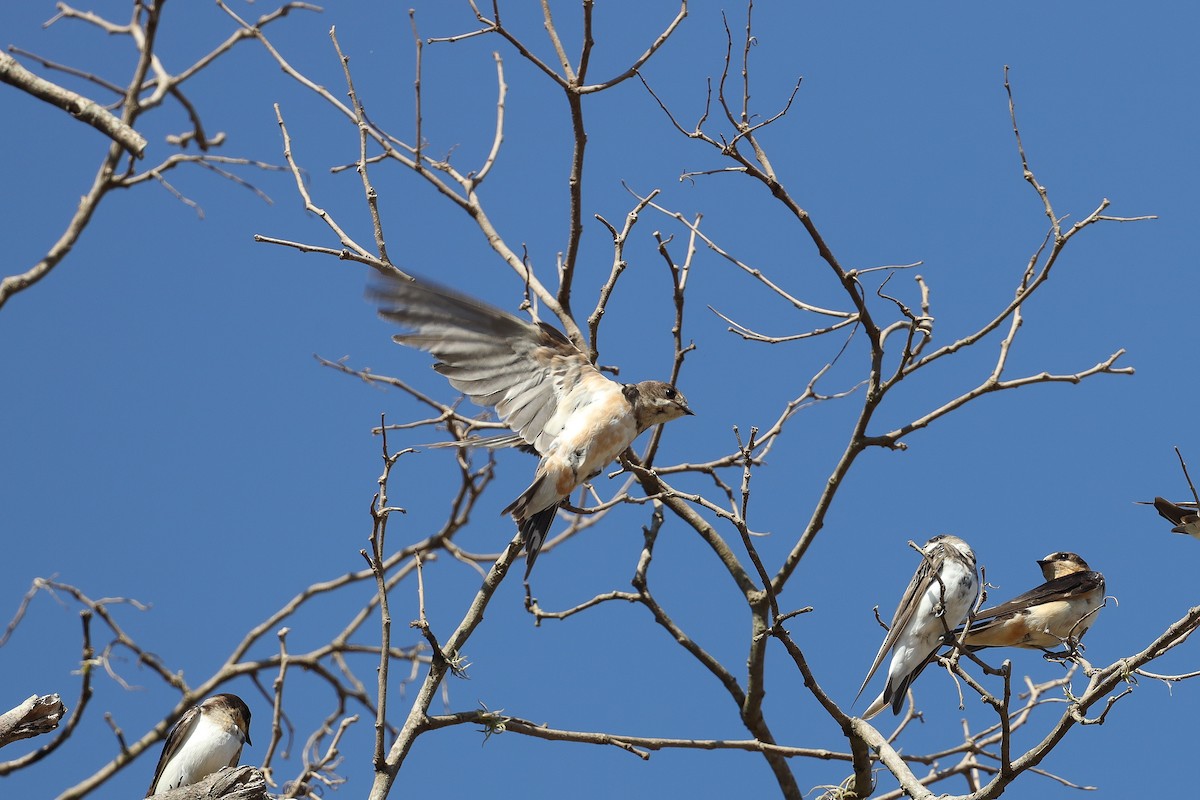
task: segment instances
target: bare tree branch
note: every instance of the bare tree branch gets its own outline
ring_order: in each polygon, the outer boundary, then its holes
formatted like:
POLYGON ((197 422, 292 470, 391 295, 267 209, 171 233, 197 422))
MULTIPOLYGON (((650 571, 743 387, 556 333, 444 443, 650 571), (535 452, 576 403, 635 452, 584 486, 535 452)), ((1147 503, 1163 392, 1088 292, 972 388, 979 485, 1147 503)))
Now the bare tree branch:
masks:
POLYGON ((0 715, 0 748, 12 743, 12 742, 45 734, 56 729, 66 710, 58 694, 41 696, 32 695, 18 706, 0 715))
POLYGON ((136 130, 91 99, 39 77, 28 71, 13 57, 0 51, 0 80, 65 111, 73 117, 99 130, 135 157, 142 158, 147 142, 136 130))

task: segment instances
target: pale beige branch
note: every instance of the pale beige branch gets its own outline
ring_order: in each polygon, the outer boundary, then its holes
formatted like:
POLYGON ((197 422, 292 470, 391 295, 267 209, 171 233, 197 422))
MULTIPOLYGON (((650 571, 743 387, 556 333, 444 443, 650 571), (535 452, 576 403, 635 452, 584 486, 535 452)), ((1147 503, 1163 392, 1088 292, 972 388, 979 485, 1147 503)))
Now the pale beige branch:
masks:
POLYGON ((597 213, 596 218, 607 228, 612 238, 613 246, 613 258, 608 278, 600 290, 596 305, 586 321, 590 341, 589 358, 595 364, 599 355, 599 326, 613 291, 627 264, 624 255, 624 249, 633 228, 647 204, 659 193, 655 190, 643 199, 639 199, 635 207, 627 213, 623 227, 619 230, 597 213))
POLYGON ((109 112, 100 104, 84 96, 39 77, 25 69, 16 59, 6 53, 0 52, 0 80, 65 111, 71 116, 91 126, 110 138, 135 157, 142 158, 147 144, 146 139, 124 121, 109 112))
POLYGON ((46 734, 56 729, 67 711, 58 694, 40 696, 32 695, 16 707, 0 715, 0 748, 17 741, 46 734))
POLYGON ((649 60, 666 42, 687 16, 688 0, 681 0, 680 10, 668 25, 651 44, 634 62, 630 67, 620 74, 608 79, 601 83, 577 87, 577 91, 582 94, 597 92, 610 88, 638 74, 638 72, 649 60))
POLYGON ((391 262, 388 257, 382 221, 379 210, 378 195, 369 177, 367 147, 369 129, 364 110, 354 84, 350 67, 350 60, 343 52, 336 35, 336 27, 331 27, 329 34, 342 66, 348 92, 355 114, 355 120, 359 133, 359 158, 356 169, 360 175, 372 225, 379 260, 391 268, 391 262))
POLYGON ((732 750, 775 754, 788 758, 810 758, 820 760, 851 761, 850 754, 818 748, 793 747, 774 744, 752 739, 746 740, 656 737, 558 729, 507 715, 498 716, 485 710, 429 717, 429 727, 435 729, 464 724, 483 724, 492 726, 496 733, 513 733, 551 741, 571 742, 616 747, 648 760, 649 754, 637 750, 654 751, 674 749, 685 749, 711 751, 732 750))
POLYGON ((1009 380, 995 380, 990 377, 978 386, 946 403, 942 406, 910 422, 879 437, 878 441, 898 443, 900 439, 917 430, 922 429, 941 417, 986 394, 1041 383, 1067 382, 1077 384, 1089 377, 1100 374, 1123 375, 1134 375, 1134 367, 1114 367, 1115 362, 1126 352, 1122 349, 1117 351, 1104 360, 1089 368, 1073 374, 1053 374, 1045 372, 1009 380))
POLYGON ((802 333, 779 336, 772 336, 758 332, 741 323, 737 322, 715 308, 708 306, 709 310, 729 324, 728 331, 735 334, 748 341, 753 341, 771 344, 779 344, 812 338, 836 331, 847 326, 855 324, 856 319, 846 319, 827 327, 809 330, 802 333))
POLYGON ((273 106, 283 141, 283 154, 295 180, 297 191, 304 203, 305 209, 319 217, 334 233, 344 248, 355 255, 357 260, 374 265, 384 271, 391 271, 390 266, 376 257, 353 239, 326 210, 316 205, 309 193, 302 174, 294 155, 291 137, 281 111, 280 105, 276 102, 273 106))
POLYGON ((157 800, 269 800, 266 790, 267 783, 262 773, 250 765, 231 768, 226 767, 191 785, 158 793, 152 796, 157 800))
MULTIPOLYGON (((803 301, 790 294, 770 279, 759 269, 743 262, 721 247, 713 240, 700 230, 699 221, 691 222, 680 213, 669 210, 658 204, 649 201, 649 206, 679 223, 691 231, 715 253, 772 291, 798 310, 845 320, 856 320, 858 316, 856 312, 824 308, 803 301)), ((645 199, 652 199, 652 194, 645 199)))

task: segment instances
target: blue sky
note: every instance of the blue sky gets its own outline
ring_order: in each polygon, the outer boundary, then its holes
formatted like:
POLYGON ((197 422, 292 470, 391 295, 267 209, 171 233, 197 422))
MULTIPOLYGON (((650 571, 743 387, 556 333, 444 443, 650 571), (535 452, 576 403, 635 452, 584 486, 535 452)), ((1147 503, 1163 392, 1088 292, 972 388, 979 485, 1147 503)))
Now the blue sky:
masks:
MULTIPOLYGON (((780 603, 816 609, 788 625, 828 692, 849 705, 881 638, 870 608, 891 612, 916 564, 904 542, 952 531, 972 543, 1000 599, 1040 582, 1034 561, 1055 550, 1076 550, 1105 575, 1114 598, 1086 639, 1095 665, 1134 653, 1194 603, 1192 573, 1200 548, 1133 500, 1187 496, 1172 446, 1200 465, 1194 418, 1197 199, 1196 10, 1185 4, 1149 9, 1114 3, 1036 6, 761 3, 756 9, 752 106, 772 115, 804 76, 790 115, 761 135, 779 175, 848 267, 915 263, 933 291, 936 346, 961 337, 1005 304, 1047 225, 1038 199, 1021 177, 1002 80, 1009 64, 1026 152, 1059 213, 1078 221, 1108 197, 1114 216, 1158 215, 1157 221, 1096 226, 1077 237, 1026 314, 1008 374, 1080 372, 1122 347, 1135 373, 990 395, 909 438, 907 452, 868 451, 856 466, 780 603)), ((94 596, 132 596, 152 609, 116 611, 127 631, 194 683, 210 675, 244 633, 309 584, 360 569, 380 459, 373 425, 423 414, 410 400, 317 365, 313 354, 405 378, 446 402, 455 396, 424 354, 399 349, 364 298, 362 266, 252 241, 255 234, 336 246, 322 222, 304 212, 290 175, 239 170, 275 203, 196 168, 168 179, 203 208, 204 218, 153 183, 109 197, 68 259, 48 278, 0 308, 0 532, 0 610, 7 616, 36 576, 56 576, 94 596)), ((470 680, 448 683, 449 710, 489 707, 556 727, 662 737, 745 738, 736 711, 717 685, 637 608, 608 606, 566 622, 532 626, 517 579, 507 580, 467 649, 470 680)), ((679 181, 681 173, 725 167, 713 150, 676 134, 638 81, 588 101, 590 143, 577 309, 589 309, 612 255, 597 213, 618 224, 634 204, 621 182, 690 217, 702 211, 707 234, 807 301, 845 305, 803 231, 757 184, 734 174, 679 181)), ((461 166, 481 163, 494 128, 495 49, 502 53, 509 90, 505 143, 482 197, 499 230, 549 284, 566 238, 567 115, 561 96, 499 39, 483 37, 425 48, 423 135, 461 166)), ((693 264, 684 337, 697 343, 679 380, 698 416, 668 425, 659 463, 708 460, 733 447, 732 427, 766 426, 843 343, 834 338, 769 347, 736 339, 706 305, 780 336, 812 324, 705 249, 693 264)), ((530 797, 775 794, 763 759, 746 753, 659 752, 645 763, 615 749, 477 734, 469 725, 421 737, 395 791, 520 792, 530 797)), ((187 87, 208 128, 228 134, 224 154, 283 163, 272 103, 280 104, 315 199, 364 242, 371 234, 356 174, 328 171, 357 157, 356 132, 247 42, 187 87)), ((51 107, 3 87, 4 275, 25 270, 59 235, 107 142, 51 107)), ((1102 725, 1075 730, 1042 766, 1109 799, 1174 789, 1175 770, 1152 768, 1188 758, 1198 689, 1143 680, 1102 725)), ((287 18, 268 32, 290 61, 341 98, 343 77, 327 33, 335 25, 372 120, 411 139, 413 49, 406 4, 362 3, 287 18)), ((468 218, 407 172, 384 166, 373 172, 393 260, 513 310, 520 288, 468 218)), ((845 442, 860 395, 799 413, 755 479, 750 521, 769 569, 789 551, 845 442)), ((601 356, 628 380, 667 376, 671 358, 666 276, 650 232, 685 237, 674 221, 647 211, 628 247, 629 270, 610 308, 601 356)), ((747 619, 733 586, 692 531, 669 518, 655 551, 655 587, 682 625, 736 672, 744 661, 747 619)), ((0 784, 11 797, 51 797, 101 767, 117 750, 103 711, 135 739, 177 699, 135 663, 116 664, 132 691, 100 676, 85 724, 56 755, 0 784)), ((632 506, 539 559, 532 587, 543 607, 561 609, 630 583, 647 511, 632 506)), ((0 658, 6 709, 32 693, 78 693, 78 608, 42 595, 0 658)), ((719 75, 725 45, 719 5, 701 1, 643 74, 686 125, 701 117, 707 77, 719 75)), ((42 30, 53 4, 26 2, 0 8, 4 42, 123 81, 131 56, 125 42, 66 20, 42 30)), ((390 491, 409 512, 389 529, 393 548, 424 537, 442 518, 455 468, 445 450, 400 460, 390 491)), ((875 421, 879 433, 969 390, 992 368, 1000 336, 903 384, 875 421)), ((841 749, 844 743, 808 695, 782 649, 771 647, 766 713, 781 743, 841 749)), ((595 78, 623 69, 673 16, 668 4, 597 3, 595 78)), ((903 735, 906 753, 955 745, 963 716, 983 725, 989 715, 974 702, 961 712, 949 680, 930 673, 915 686, 926 721, 903 735)), ((231 33, 231 22, 212 4, 172 3, 165 14, 160 51, 172 70, 189 63, 231 33)), ((459 544, 472 552, 497 552, 513 533, 498 511, 527 484, 534 462, 509 452, 459 544)), ((474 570, 444 558, 425 571, 431 625, 448 633, 479 583, 474 570)), ((325 642, 373 591, 366 583, 288 622, 295 650, 325 642)), ((370 780, 369 721, 362 719, 345 742, 344 794, 363 797, 370 780)), ((287 702, 301 736, 333 706, 328 691, 299 674, 287 702)), ((474 28, 466 3, 417 4, 421 34, 440 37, 474 28)), ((269 704, 245 681, 228 685, 254 709, 256 744, 242 758, 258 764, 268 739, 269 704)), ((169 152, 162 138, 187 124, 170 104, 145 126, 151 163, 169 152)), ((134 796, 149 782, 156 751, 124 769, 101 794, 134 796)), ((416 588, 405 582, 391 596, 401 643, 415 642, 416 588)), ((801 789, 842 780, 843 765, 794 761, 801 789)), ((857 341, 823 387, 831 392, 852 386, 865 362, 857 341)), ((1028 774, 1009 793, 1017 797, 1076 797, 1078 792, 1028 774)), ((548 57, 541 20, 514 6, 505 19, 548 57)), ((1034 653, 1014 653, 1014 667, 1044 681, 1060 670, 1034 653)), ((1187 644, 1155 667, 1161 673, 1196 669, 1194 648, 1187 644)), ((554 12, 572 53, 579 12, 569 3, 554 12)), ((888 288, 914 299, 911 273, 899 272, 888 288)), ((125 3, 96 2, 94 11, 125 20, 125 3)), ((1020 740, 1030 742, 1052 723, 1044 713, 1020 740)), ((726 5, 736 36, 745 9, 726 5)), ((410 701, 393 687, 395 720, 410 701)), ((428 443, 427 430, 392 444, 428 443)))

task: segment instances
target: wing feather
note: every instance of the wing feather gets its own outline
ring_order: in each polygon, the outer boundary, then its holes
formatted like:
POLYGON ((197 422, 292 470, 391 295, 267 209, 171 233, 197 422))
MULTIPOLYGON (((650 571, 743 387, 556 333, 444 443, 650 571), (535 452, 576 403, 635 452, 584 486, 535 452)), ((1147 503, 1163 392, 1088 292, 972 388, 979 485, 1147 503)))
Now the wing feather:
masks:
MULTIPOLYGON (((986 622, 999 620, 1031 607, 1047 603, 1071 599, 1103 587, 1104 583, 1103 577, 1100 573, 1092 571, 1083 571, 1060 576, 996 606, 981 611, 975 618, 977 622, 986 622)), ((972 625, 971 634, 984 630, 985 626, 972 625)))
POLYGON ((190 736, 200 719, 201 713, 199 706, 193 706, 185 712, 168 734, 151 783, 146 796, 149 797, 155 794, 156 787, 163 774, 164 770, 190 736))
POLYGON ((396 342, 430 352, 438 359, 435 369, 480 406, 493 406, 504 423, 543 455, 560 430, 563 415, 557 414, 561 400, 585 377, 607 381, 563 333, 544 323, 529 323, 500 309, 429 282, 382 277, 368 289, 369 296, 380 303, 380 316, 408 330, 393 337, 396 342))
POLYGON ((1200 520, 1200 515, 1192 503, 1183 503, 1177 504, 1156 495, 1153 502, 1156 511, 1164 518, 1176 526, 1181 526, 1187 522, 1192 522, 1200 520))
POLYGON ((906 629, 919 604, 919 596, 923 595, 931 579, 932 569, 932 558, 923 557, 895 612, 887 634, 856 696, 856 700, 861 694, 902 632, 906 629))

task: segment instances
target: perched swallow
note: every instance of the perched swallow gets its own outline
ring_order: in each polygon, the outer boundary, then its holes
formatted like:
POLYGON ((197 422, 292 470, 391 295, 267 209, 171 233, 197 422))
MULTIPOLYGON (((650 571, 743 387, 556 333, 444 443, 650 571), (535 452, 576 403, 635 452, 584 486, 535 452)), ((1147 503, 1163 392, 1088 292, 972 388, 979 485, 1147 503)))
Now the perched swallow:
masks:
POLYGON ((251 712, 241 698, 232 694, 216 694, 186 711, 169 733, 146 797, 198 782, 224 767, 236 767, 244 744, 252 744, 249 734, 251 712))
POLYGON ((1072 552, 1054 552, 1037 562, 1046 580, 1043 584, 1008 601, 981 611, 976 617, 964 640, 964 645, 973 650, 1001 646, 1032 648, 1047 650, 1078 641, 1090 627, 1104 598, 1105 584, 1102 574, 1091 570, 1083 558, 1072 552))
POLYGON ((891 704, 894 714, 899 714, 909 687, 951 632, 964 622, 978 594, 979 584, 975 556, 970 546, 960 538, 950 535, 939 535, 930 539, 922 548, 924 556, 898 606, 886 636, 859 691, 860 695, 890 649, 892 656, 884 689, 863 714, 863 719, 870 719, 891 704))
POLYGON ((1155 497, 1152 504, 1161 516, 1174 524, 1172 532, 1191 536, 1200 539, 1200 515, 1194 502, 1186 502, 1177 504, 1160 497, 1155 497))
POLYGON ((492 306, 431 283, 388 277, 370 288, 369 295, 381 303, 380 316, 412 331, 394 336, 396 342, 432 353, 439 360, 433 367, 479 406, 492 406, 514 434, 479 442, 490 447, 529 444, 542 457, 531 485, 501 512, 516 519, 525 544, 527 579, 561 502, 623 452, 641 433, 655 425, 693 414, 683 395, 666 382, 652 381, 623 385, 606 378, 564 334, 546 323, 530 323, 492 306))

